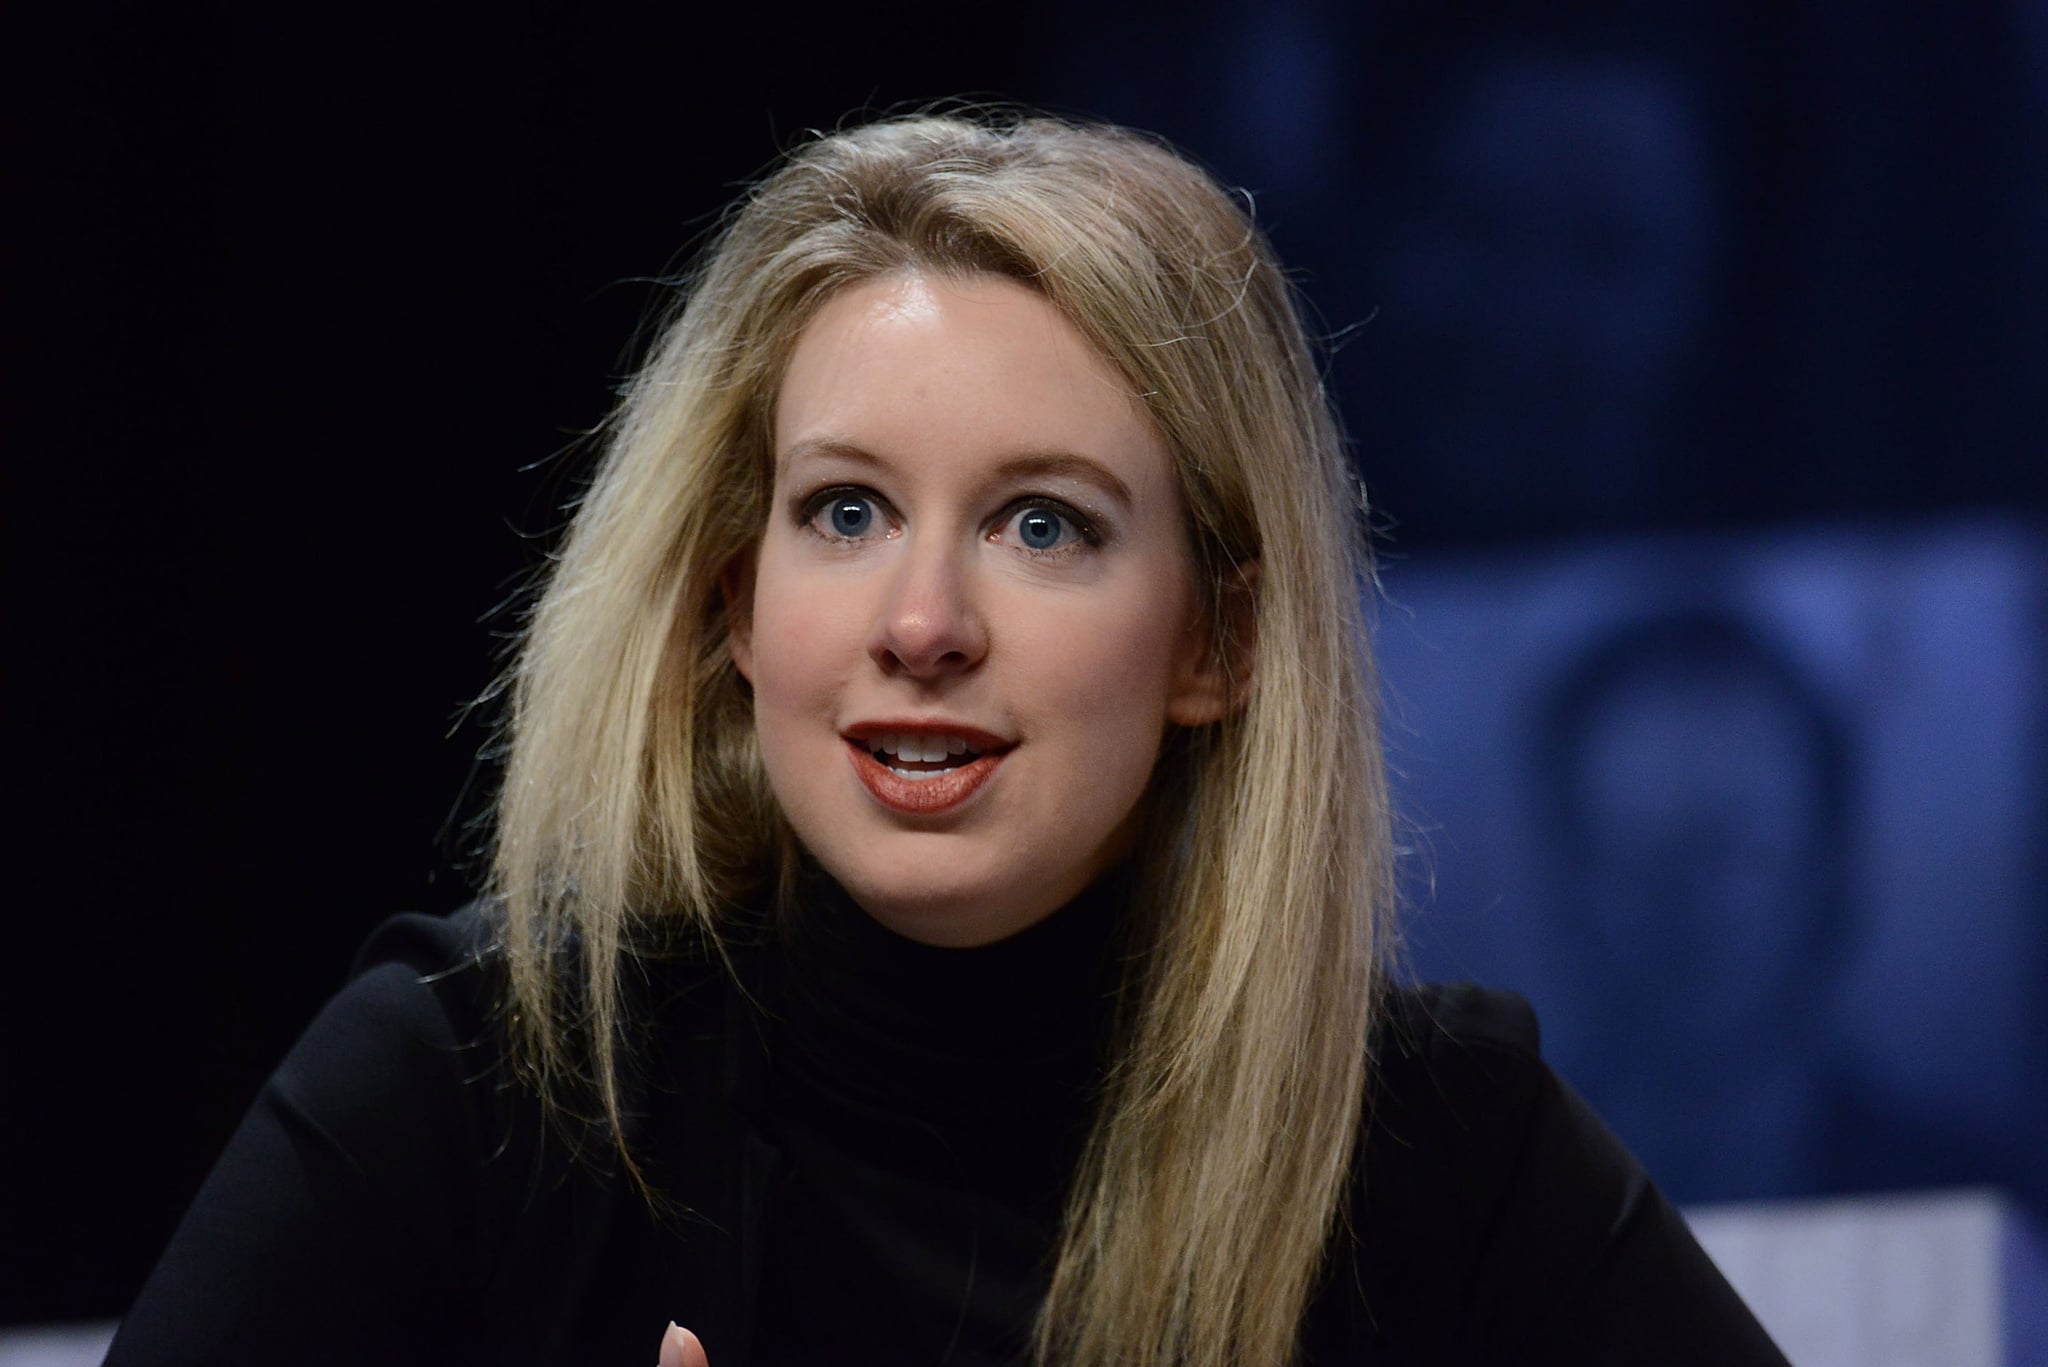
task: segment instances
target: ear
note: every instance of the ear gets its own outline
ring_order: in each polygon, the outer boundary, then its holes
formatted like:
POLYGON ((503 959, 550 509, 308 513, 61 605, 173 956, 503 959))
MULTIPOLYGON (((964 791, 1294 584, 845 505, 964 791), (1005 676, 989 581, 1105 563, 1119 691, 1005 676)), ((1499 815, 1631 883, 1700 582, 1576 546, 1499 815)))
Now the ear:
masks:
POLYGON ((1167 710, 1168 720, 1176 725, 1192 727, 1220 721, 1242 710, 1248 701, 1257 644, 1256 591, 1260 573, 1259 561, 1251 560, 1239 565, 1221 584, 1214 620, 1195 623, 1189 632, 1188 645, 1167 710))
POLYGON ((719 573, 718 584, 726 619, 729 654, 737 670, 750 685, 753 681, 752 612, 755 581, 755 548, 750 547, 719 573))

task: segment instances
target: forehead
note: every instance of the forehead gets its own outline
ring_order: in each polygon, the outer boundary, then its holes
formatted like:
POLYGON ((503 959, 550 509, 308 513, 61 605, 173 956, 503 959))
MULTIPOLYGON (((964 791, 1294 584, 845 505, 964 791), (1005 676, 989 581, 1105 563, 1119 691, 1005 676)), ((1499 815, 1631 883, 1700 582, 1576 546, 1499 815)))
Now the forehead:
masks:
POLYGON ((959 458, 1009 457, 1023 451, 1066 452, 1111 464, 1126 481, 1152 482, 1169 476, 1167 448, 1149 414, 1119 373, 1054 305, 1022 284, 993 276, 956 277, 911 270, 852 285, 829 299, 800 335, 777 394, 774 425, 778 464, 803 450, 841 444, 892 458, 944 453, 959 458))

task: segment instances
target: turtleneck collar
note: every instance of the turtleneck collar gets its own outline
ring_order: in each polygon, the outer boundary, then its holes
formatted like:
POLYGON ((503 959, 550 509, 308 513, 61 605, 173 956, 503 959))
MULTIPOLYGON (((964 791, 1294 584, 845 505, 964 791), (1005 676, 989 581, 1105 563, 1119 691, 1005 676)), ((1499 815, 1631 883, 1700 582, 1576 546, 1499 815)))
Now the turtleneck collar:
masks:
POLYGON ((878 923, 821 872, 808 876, 770 979, 771 1112, 775 1124, 792 1124, 886 1169, 921 1172, 972 1190, 1011 1194, 1034 1203, 1063 1188, 1091 1119, 1119 982, 1115 953, 1131 892, 1129 873, 1119 868, 1039 923, 1001 942, 962 950, 908 940, 878 923))

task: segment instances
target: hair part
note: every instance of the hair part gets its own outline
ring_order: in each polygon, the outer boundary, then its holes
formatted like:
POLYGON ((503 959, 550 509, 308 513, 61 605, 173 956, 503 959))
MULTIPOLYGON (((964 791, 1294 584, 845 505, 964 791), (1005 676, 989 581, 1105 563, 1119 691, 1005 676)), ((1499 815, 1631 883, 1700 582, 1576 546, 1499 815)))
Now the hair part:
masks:
POLYGON ((494 865, 515 1057, 550 1106, 584 1096, 624 1152, 623 1091, 634 1029, 623 991, 648 938, 694 928, 715 946, 733 911, 789 888, 797 846, 765 783, 746 690, 732 663, 723 583, 753 550, 769 513, 775 393, 796 339, 827 298, 857 282, 905 270, 1002 276, 1038 292, 1074 322, 1132 387, 1171 449, 1216 648, 1243 685, 1239 713, 1169 740, 1149 795, 1127 1022, 1069 1204, 1036 1345, 1040 1361, 1090 1366, 1287 1362, 1352 1175, 1392 892, 1387 812, 1361 598, 1369 582, 1363 511, 1292 289, 1252 219, 1210 176, 1158 142, 1124 130, 1035 117, 897 118, 822 137, 795 152, 735 209, 613 422, 607 450, 540 597, 510 679, 509 760, 497 818, 494 865))

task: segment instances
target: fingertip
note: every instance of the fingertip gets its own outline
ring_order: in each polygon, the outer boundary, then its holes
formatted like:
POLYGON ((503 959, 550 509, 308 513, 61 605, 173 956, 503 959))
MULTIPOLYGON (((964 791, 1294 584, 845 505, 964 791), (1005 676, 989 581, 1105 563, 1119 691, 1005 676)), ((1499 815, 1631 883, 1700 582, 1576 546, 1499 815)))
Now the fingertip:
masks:
POLYGON ((693 1332, 670 1321, 662 1339, 658 1367, 708 1367, 708 1359, 701 1342, 693 1332))

